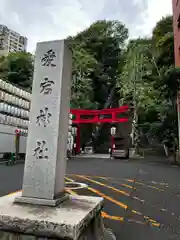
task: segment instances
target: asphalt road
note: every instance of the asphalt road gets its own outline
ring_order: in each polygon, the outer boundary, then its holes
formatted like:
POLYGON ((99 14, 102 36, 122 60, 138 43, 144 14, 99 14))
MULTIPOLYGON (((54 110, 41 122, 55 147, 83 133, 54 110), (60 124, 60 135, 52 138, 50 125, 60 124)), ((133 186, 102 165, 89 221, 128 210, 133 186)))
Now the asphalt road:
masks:
MULTIPOLYGON (((180 239, 180 168, 171 166, 170 164, 165 164, 164 160, 153 157, 149 159, 125 161, 121 160, 99 159, 79 159, 68 161, 67 173, 65 181, 69 183, 73 181, 87 184, 87 188, 72 189, 72 184, 67 184, 68 190, 73 194, 100 196, 105 198, 105 205, 102 214, 106 227, 111 228, 115 234, 118 240, 122 239, 127 240, 161 240, 180 239)), ((11 166, 0 165, 0 196, 2 196, 21 189, 23 172, 23 164, 11 166)))

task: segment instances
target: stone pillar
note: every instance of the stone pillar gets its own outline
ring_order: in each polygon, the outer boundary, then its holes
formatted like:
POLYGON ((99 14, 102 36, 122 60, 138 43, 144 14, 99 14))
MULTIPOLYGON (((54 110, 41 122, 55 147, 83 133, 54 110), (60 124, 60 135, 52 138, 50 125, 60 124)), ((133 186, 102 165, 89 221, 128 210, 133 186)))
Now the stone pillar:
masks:
POLYGON ((68 134, 68 120, 70 101, 71 75, 71 54, 64 40, 60 41, 44 42, 37 44, 33 84, 30 117, 29 131, 27 145, 22 194, 21 198, 16 198, 16 202, 22 202, 39 204, 50 205, 54 206, 64 199, 64 180, 66 165, 66 158, 68 134))

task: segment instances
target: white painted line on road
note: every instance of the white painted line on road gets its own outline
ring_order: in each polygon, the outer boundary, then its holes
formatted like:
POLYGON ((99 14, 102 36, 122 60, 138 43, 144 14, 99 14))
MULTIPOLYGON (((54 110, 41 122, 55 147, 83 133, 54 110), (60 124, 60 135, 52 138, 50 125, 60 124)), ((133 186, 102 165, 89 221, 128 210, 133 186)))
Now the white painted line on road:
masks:
POLYGON ((75 190, 86 188, 88 188, 88 185, 84 183, 76 182, 68 182, 65 184, 66 188, 66 189, 75 190), (74 185, 74 186, 71 185, 75 184, 74 185), (70 187, 67 186, 70 185, 70 187))

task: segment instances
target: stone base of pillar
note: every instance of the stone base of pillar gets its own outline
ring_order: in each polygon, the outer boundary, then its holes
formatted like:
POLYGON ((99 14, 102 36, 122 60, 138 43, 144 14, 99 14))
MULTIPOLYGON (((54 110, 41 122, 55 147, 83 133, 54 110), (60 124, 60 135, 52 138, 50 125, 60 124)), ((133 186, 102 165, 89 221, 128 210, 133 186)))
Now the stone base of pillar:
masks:
POLYGON ((38 205, 46 206, 50 206, 54 207, 58 205, 67 200, 68 200, 69 196, 68 194, 62 193, 61 196, 59 196, 55 199, 50 200, 48 199, 31 198, 22 196, 18 197, 15 198, 14 202, 17 203, 22 203, 38 205))
POLYGON ((108 238, 106 237, 107 233, 103 225, 101 214, 101 210, 103 206, 103 198, 84 196, 69 196, 69 199, 55 207, 36 205, 32 204, 14 203, 14 200, 20 197, 21 193, 15 193, 10 195, 6 196, 0 198, 0 239, 11 239, 34 240, 45 238, 43 239, 52 238, 52 239, 87 240, 114 239, 114 238, 108 236, 108 238))

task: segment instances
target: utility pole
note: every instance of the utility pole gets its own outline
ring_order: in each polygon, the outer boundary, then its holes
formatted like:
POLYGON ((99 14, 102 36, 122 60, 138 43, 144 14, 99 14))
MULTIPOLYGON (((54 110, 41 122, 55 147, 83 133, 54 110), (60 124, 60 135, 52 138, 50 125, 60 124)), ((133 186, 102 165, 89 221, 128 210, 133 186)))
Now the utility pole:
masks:
POLYGON ((132 127, 132 145, 136 150, 136 129, 137 125, 136 127, 137 119, 137 106, 136 89, 136 55, 135 48, 133 48, 133 67, 132 74, 133 90, 133 110, 132 127))
POLYGON ((132 128, 132 145, 135 149, 136 153, 137 151, 137 122, 138 118, 137 113, 137 91, 136 87, 137 81, 136 83, 137 79, 137 70, 136 66, 137 62, 136 50, 134 47, 133 52, 134 50, 133 59, 133 69, 132 74, 133 90, 133 111, 132 128))
POLYGON ((138 46, 134 46, 136 47, 132 50, 134 51, 133 58, 134 58, 133 61, 133 103, 134 111, 132 125, 132 144, 135 148, 135 152, 138 153, 139 151, 139 138, 138 119, 138 96, 140 93, 141 89, 139 88, 137 89, 138 86, 137 85, 140 81, 142 87, 142 81, 143 63, 143 55, 141 52, 141 51, 138 46))
POLYGON ((178 89, 177 94, 177 108, 178 122, 178 144, 179 156, 180 154, 180 93, 178 89))

